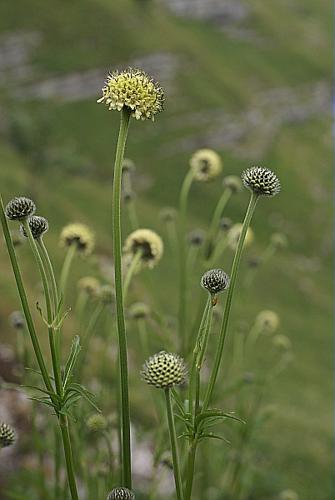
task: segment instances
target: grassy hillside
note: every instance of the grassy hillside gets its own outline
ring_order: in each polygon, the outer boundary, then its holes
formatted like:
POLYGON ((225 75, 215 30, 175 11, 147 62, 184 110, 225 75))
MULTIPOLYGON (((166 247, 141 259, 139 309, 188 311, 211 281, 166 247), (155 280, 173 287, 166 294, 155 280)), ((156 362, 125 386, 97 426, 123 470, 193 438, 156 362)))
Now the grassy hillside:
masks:
MULTIPOLYGON (((294 361, 276 383, 268 402, 276 404, 275 416, 258 439, 262 455, 261 472, 254 498, 274 498, 272 493, 289 487, 297 491, 302 500, 327 500, 333 498, 333 486, 331 481, 332 457, 332 282, 331 227, 332 143, 329 113, 323 105, 304 115, 284 118, 280 98, 277 105, 266 102, 266 97, 272 89, 291 89, 295 98, 286 105, 289 111, 295 104, 306 107, 314 98, 312 89, 321 82, 328 89, 331 79, 331 36, 332 14, 330 2, 249 0, 250 13, 243 26, 255 35, 250 39, 234 38, 209 23, 174 17, 151 1, 108 0, 34 1, 0 2, 0 37, 16 32, 36 32, 41 38, 31 55, 31 74, 24 79, 10 76, 0 86, 1 131, 0 142, 0 186, 5 201, 16 194, 33 192, 51 225, 48 241, 59 267, 63 255, 56 242, 60 228, 69 221, 80 220, 96 228, 99 253, 108 254, 110 250, 110 207, 112 164, 118 120, 118 113, 108 113, 93 95, 85 99, 65 98, 59 95, 45 100, 26 97, 36 82, 94 69, 108 70, 152 54, 169 54, 166 107, 155 123, 132 123, 127 153, 136 162, 138 174, 137 204, 141 223, 159 231, 161 223, 156 213, 165 205, 176 205, 182 180, 187 170, 189 154, 199 147, 214 147, 223 155, 225 174, 240 174, 243 168, 259 163, 276 171, 282 182, 282 194, 274 199, 261 201, 253 224, 256 240, 251 253, 256 254, 264 249, 272 232, 282 230, 289 237, 289 247, 261 269, 252 288, 241 293, 234 306, 234 317, 250 321, 261 309, 274 309, 281 317, 281 332, 289 336, 293 343, 294 361), (47 167, 18 150, 9 139, 9 124, 17 113, 25 114, 37 128, 35 140, 43 143, 42 130, 46 130, 48 156, 57 159, 47 167), (234 120, 241 135, 229 141, 229 126, 234 120), (249 114, 254 110, 261 112, 253 127, 249 114)), ((190 228, 205 227, 221 188, 220 183, 196 186, 192 192, 190 206, 190 228)), ((153 280, 159 303, 171 314, 176 313, 175 294, 176 273, 172 256, 167 253, 162 266, 153 272, 153 280)), ((5 250, 1 244, 0 315, 1 337, 8 340, 7 315, 18 306, 11 272, 5 250)), ((243 216, 248 197, 245 193, 229 206, 228 215, 237 221, 243 216)), ((36 277, 30 272, 28 257, 24 256, 27 279, 33 289, 36 277)))

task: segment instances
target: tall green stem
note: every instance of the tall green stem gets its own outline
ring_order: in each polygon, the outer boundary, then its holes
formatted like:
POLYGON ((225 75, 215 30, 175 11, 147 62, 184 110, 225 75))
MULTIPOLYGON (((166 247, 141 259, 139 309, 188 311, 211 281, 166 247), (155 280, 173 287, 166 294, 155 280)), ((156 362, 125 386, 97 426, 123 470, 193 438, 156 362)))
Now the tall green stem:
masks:
POLYGON ((241 234, 237 246, 232 266, 230 286, 229 286, 225 308, 220 333, 219 342, 210 379, 207 389, 202 410, 203 412, 207 409, 210 402, 221 363, 224 345, 228 327, 233 295, 240 262, 244 243, 247 231, 249 226, 257 203, 258 197, 255 193, 252 193, 243 223, 241 234))
POLYGON ((67 251, 63 264, 61 272, 60 281, 60 291, 62 295, 63 299, 64 303, 65 302, 65 298, 68 279, 71 266, 74 256, 76 252, 76 245, 74 245, 76 244, 70 245, 67 251))
POLYGON ((183 489, 182 484, 181 473, 180 462, 177 444, 177 440, 176 433, 171 397, 170 389, 165 389, 165 393, 167 414, 169 430, 171 446, 173 462, 174 473, 175 483, 176 488, 177 500, 184 500, 183 489))
POLYGON ((206 252, 206 258, 209 259, 212 253, 214 241, 220 226, 220 220, 222 216, 224 210, 232 194, 231 188, 225 188, 216 206, 212 219, 208 233, 207 239, 206 252))
POLYGON ((37 361, 45 386, 50 393, 54 392, 51 382, 44 360, 31 314, 19 267, 16 257, 4 211, 2 199, 0 197, 1 207, 0 214, 2 226, 8 251, 20 298, 28 329, 37 361))
POLYGON ((126 299, 129 287, 131 280, 139 265, 142 257, 142 251, 137 251, 133 258, 132 259, 129 267, 125 277, 124 284, 123 288, 124 300, 126 299))
POLYGON ((59 423, 61 431, 66 464, 67 470, 67 474, 68 482, 72 498, 72 500, 79 500, 76 484, 76 481, 74 471, 73 455, 69 431, 68 422, 68 418, 60 413, 59 418, 59 423))
POLYGON ((187 281, 186 258, 186 247, 185 243, 186 229, 186 217, 188 197, 193 180, 193 171, 190 169, 185 178, 181 189, 179 206, 180 212, 179 243, 179 333, 181 345, 181 351, 184 358, 187 354, 186 350, 187 348, 186 343, 186 323, 187 315, 186 306, 187 302, 186 297, 187 281))
POLYGON ((127 346, 123 298, 122 275, 122 259, 121 255, 122 249, 121 244, 122 240, 121 235, 121 196, 122 166, 129 125, 130 113, 128 109, 122 109, 119 133, 117 144, 114 169, 113 192, 113 211, 112 215, 113 223, 113 240, 115 279, 116 309, 119 352, 120 386, 121 392, 120 396, 121 408, 122 438, 122 445, 121 456, 123 485, 131 489, 132 484, 131 473, 130 420, 129 400, 128 387, 128 373, 127 346))

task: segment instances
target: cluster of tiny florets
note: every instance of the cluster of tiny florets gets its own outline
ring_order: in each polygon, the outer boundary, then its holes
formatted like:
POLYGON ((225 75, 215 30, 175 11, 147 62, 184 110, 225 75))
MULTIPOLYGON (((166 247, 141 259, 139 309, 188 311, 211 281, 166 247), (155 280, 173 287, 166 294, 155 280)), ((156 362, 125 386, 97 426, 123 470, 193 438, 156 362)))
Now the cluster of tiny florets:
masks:
POLYGON ((0 426, 0 448, 4 448, 12 445, 15 441, 15 432, 13 428, 7 424, 3 422, 0 426))
POLYGON ((211 180, 216 177, 221 173, 222 169, 222 162, 220 156, 214 151, 210 149, 202 149, 195 152, 192 156, 190 160, 190 166, 195 180, 205 182, 211 180))
POLYGON ((159 235, 153 231, 148 229, 138 229, 131 233, 127 238, 125 242, 124 249, 125 254, 134 257, 139 252, 141 252, 141 263, 150 268, 154 267, 158 263, 162 256, 164 247, 163 242, 159 235))
POLYGON ((142 377, 145 382, 158 388, 167 389, 176 385, 180 385, 184 383, 186 375, 186 369, 184 361, 179 355, 162 351, 148 358, 143 367, 141 373, 142 377))
POLYGON ((281 187, 280 182, 278 178, 275 173, 270 170, 266 168, 260 167, 254 167, 246 169, 243 173, 241 177, 244 185, 246 187, 251 191, 258 195, 274 196, 280 192, 281 187))
MULTIPOLYGON (((48 231, 49 227, 48 220, 43 217, 34 215, 30 217, 29 216, 28 222, 30 230, 34 239, 38 239, 40 238, 48 231)), ((21 232, 24 237, 28 237, 25 227, 21 224, 20 229, 21 232)))
POLYGON ((63 246, 70 246, 74 245, 77 251, 82 254, 87 255, 91 254, 94 248, 95 242, 94 234, 92 232, 86 225, 78 223, 73 223, 64 227, 61 233, 60 238, 60 244, 63 246))
POLYGON ((36 209, 35 203, 31 199, 24 197, 16 197, 10 201, 7 205, 5 209, 5 213, 7 218, 11 220, 15 220, 22 221, 33 215, 35 213, 36 209))
POLYGON ((201 286, 205 289, 209 291, 213 296, 223 291, 229 287, 230 280, 228 275, 221 269, 212 269, 206 272, 205 272, 201 279, 201 286))
POLYGON ((139 69, 128 68, 122 72, 116 71, 109 75, 105 84, 102 90, 103 95, 97 102, 103 102, 107 105, 109 110, 115 110, 120 111, 124 108, 129 109, 132 116, 139 120, 149 119, 154 120, 155 115, 163 110, 164 98, 164 93, 161 87, 149 76, 143 71, 139 69))
POLYGON ((132 491, 127 488, 123 487, 116 487, 108 494, 107 499, 108 500, 135 500, 135 495, 132 491))

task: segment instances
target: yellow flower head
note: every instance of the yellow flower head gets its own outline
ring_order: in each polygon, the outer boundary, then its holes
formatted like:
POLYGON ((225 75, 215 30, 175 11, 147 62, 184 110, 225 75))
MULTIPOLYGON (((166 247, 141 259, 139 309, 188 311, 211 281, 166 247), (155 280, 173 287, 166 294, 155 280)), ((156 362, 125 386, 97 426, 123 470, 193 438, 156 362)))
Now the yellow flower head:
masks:
POLYGON ((275 335, 272 340, 274 346, 279 349, 285 351, 286 351, 290 350, 292 345, 290 340, 287 336, 280 334, 276 335, 275 335))
POLYGON ((93 233, 86 225, 78 223, 73 223, 64 227, 61 232, 60 239, 60 244, 65 247, 75 245, 78 252, 84 255, 88 255, 92 253, 95 245, 95 238, 93 233))
POLYGON ((88 296, 92 297, 96 297, 98 295, 100 288, 100 282, 94 277, 89 276, 81 278, 78 282, 78 286, 79 290, 85 292, 88 296))
POLYGON ((141 252, 141 263, 146 266, 150 268, 154 267, 162 257, 164 248, 162 239, 154 231, 147 229, 138 229, 130 234, 127 238, 125 242, 124 249, 125 254, 131 256, 131 257, 136 256, 137 252, 141 252))
POLYGON ((200 149, 193 154, 190 160, 190 166, 192 170, 194 175, 194 179, 198 181, 205 182, 211 180, 216 177, 221 173, 222 169, 222 162, 220 156, 214 151, 210 149, 200 149))
POLYGON ((269 310, 263 310, 257 315, 256 319, 256 323, 260 329, 268 333, 272 333, 276 331, 278 327, 280 322, 278 314, 273 311, 269 310))
POLYGON ((130 110, 132 116, 139 120, 149 119, 154 120, 155 115, 163 110, 164 98, 164 93, 161 87, 149 76, 142 70, 134 68, 129 68, 121 72, 116 71, 109 75, 102 90, 103 96, 96 102, 103 102, 107 105, 109 110, 114 110, 121 111, 124 107, 130 110))
POLYGON ((299 500, 299 496, 298 495, 295 491, 290 489, 285 489, 287 490, 283 490, 279 495, 279 500, 299 500))
MULTIPOLYGON (((228 246, 235 252, 242 229, 242 225, 241 223, 237 223, 232 226, 229 230, 227 234, 228 242, 228 246)), ((245 247, 250 245, 253 242, 254 238, 254 234, 251 228, 249 227, 247 231, 245 239, 244 244, 245 247)))

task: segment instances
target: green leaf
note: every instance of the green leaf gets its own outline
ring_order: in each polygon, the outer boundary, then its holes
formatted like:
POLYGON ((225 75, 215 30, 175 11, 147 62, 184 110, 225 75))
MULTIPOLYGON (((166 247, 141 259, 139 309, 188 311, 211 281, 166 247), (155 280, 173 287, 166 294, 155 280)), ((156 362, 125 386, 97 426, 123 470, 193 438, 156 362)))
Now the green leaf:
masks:
POLYGON ((223 441, 230 445, 231 444, 229 440, 228 440, 222 436, 212 433, 208 433, 206 434, 202 434, 200 438, 200 440, 204 438, 209 438, 218 439, 223 441))

